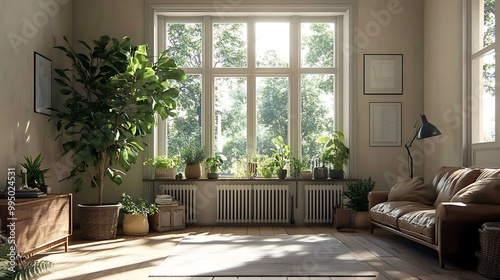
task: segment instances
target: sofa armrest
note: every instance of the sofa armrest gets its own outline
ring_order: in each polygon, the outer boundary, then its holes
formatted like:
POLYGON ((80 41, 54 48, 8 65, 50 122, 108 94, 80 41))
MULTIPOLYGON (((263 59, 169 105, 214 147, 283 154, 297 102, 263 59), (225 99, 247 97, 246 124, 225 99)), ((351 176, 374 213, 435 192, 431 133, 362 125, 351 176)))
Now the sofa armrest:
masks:
POLYGON ((495 221, 500 220, 500 204, 467 204, 460 202, 441 202, 436 208, 436 219, 443 221, 457 222, 468 223, 466 222, 475 223, 481 223, 489 221, 495 221))
POLYGON ((436 234, 438 250, 442 254, 448 254, 460 252, 460 251, 472 254, 479 248, 478 230, 484 222, 500 221, 500 204, 467 204, 460 202, 443 202, 436 206, 436 234))
POLYGON ((370 209, 377 204, 384 202, 385 202, 389 199, 388 198, 389 191, 372 191, 368 193, 369 208, 367 209, 370 209))

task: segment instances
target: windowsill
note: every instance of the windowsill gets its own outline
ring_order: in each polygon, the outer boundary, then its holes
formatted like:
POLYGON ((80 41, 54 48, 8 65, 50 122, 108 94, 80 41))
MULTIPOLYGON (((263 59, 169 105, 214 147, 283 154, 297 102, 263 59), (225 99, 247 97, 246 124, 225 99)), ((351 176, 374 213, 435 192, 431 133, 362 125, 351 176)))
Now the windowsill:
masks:
POLYGON ((247 182, 252 182, 259 181, 263 182, 270 181, 297 182, 301 182, 305 181, 306 182, 310 181, 323 182, 354 182, 359 179, 301 179, 289 178, 285 179, 271 178, 257 178, 253 179, 243 178, 230 178, 208 179, 204 178, 196 179, 183 179, 179 180, 175 179, 165 179, 147 178, 143 178, 143 182, 188 182, 206 181, 213 182, 221 181, 226 182, 230 181, 247 182))

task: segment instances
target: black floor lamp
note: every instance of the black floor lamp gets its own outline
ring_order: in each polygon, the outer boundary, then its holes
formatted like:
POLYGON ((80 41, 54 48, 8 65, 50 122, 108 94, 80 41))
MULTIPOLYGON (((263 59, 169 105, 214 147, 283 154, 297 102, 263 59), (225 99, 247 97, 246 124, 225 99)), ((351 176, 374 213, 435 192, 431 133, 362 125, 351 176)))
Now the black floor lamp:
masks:
POLYGON ((416 139, 420 140, 421 139, 437 136, 442 133, 432 124, 428 122, 425 115, 421 115, 419 119, 418 118, 416 122, 410 135, 411 139, 405 145, 406 150, 407 148, 409 163, 409 177, 413 179, 413 158, 410 151, 410 148, 414 141, 416 139))

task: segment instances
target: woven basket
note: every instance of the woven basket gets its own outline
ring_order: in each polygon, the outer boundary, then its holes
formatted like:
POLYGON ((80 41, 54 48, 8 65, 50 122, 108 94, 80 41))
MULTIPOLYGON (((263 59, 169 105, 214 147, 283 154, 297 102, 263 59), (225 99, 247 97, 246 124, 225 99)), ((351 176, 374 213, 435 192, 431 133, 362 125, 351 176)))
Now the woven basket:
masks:
POLYGON ((479 230, 480 243, 481 251, 477 255, 479 259, 478 270, 479 274, 486 277, 495 278, 500 278, 500 223, 485 223, 479 230))
POLYGON ((119 202, 115 204, 107 205, 85 205, 79 204, 80 216, 80 223, 82 238, 88 240, 103 240, 115 238, 116 236, 118 222, 119 210, 122 206, 119 202))
POLYGON ((177 170, 176 168, 155 168, 155 178, 160 179, 175 179, 176 174, 177 170))

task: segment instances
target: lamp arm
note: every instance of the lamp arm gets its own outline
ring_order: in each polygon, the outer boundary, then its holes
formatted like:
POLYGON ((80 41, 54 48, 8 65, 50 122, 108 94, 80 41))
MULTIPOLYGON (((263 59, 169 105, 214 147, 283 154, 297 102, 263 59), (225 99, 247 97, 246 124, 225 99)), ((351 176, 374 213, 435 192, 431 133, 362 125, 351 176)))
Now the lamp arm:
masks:
MULTIPOLYGON (((418 134, 419 129, 419 121, 417 120, 412 130, 412 133, 414 130, 413 137, 404 145, 407 150, 408 155, 409 169, 408 167, 409 173, 409 177, 412 178, 413 178, 413 158, 410 151, 410 147, 411 147, 418 134)), ((411 133, 410 136, 412 135, 411 133)))

